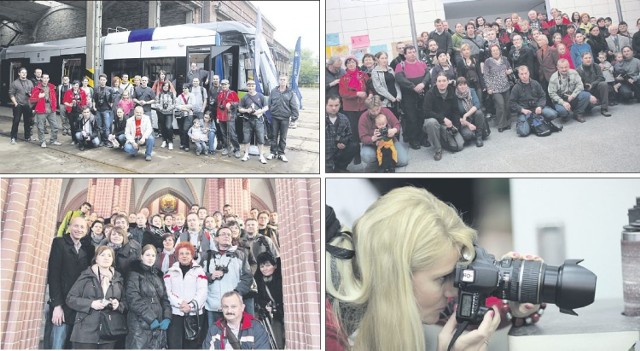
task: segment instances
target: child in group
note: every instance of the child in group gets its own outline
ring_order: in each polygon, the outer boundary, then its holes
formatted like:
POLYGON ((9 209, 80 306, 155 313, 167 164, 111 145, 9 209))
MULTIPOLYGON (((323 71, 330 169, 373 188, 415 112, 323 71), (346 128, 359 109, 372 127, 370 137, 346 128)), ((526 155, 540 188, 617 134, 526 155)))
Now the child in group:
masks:
MULTIPOLYGON (((211 120, 210 111, 206 111, 204 115, 204 120, 202 128, 205 135, 207 135, 208 145, 208 154, 214 155, 216 148, 216 141, 215 137, 216 133, 216 129, 215 122, 211 120)), ((207 149, 204 150, 205 156, 207 153, 207 149)))
POLYGON ((565 60, 566 58, 569 63, 570 67, 570 69, 575 69, 575 67, 570 52, 564 43, 558 43, 556 47, 557 49, 558 55, 558 59, 564 58, 565 60))
POLYGON ((194 118, 193 125, 188 131, 188 135, 195 144, 196 148, 196 155, 198 156, 202 153, 207 154, 206 143, 208 139, 208 135, 204 133, 201 120, 198 118, 194 118))
POLYGON ((122 107, 118 107, 116 111, 116 117, 113 122, 113 133, 108 135, 108 139, 111 143, 108 148, 115 148, 119 149, 123 147, 126 141, 125 130, 126 124, 126 120, 124 111, 122 107))
POLYGON ((612 64, 607 60, 607 54, 603 51, 598 53, 598 57, 599 66, 602 72, 606 82, 609 87, 609 105, 613 106, 617 104, 616 94, 621 83, 616 83, 614 75, 613 68, 612 64))
POLYGON ((377 145, 377 154, 376 152, 379 167, 377 171, 387 173, 395 173, 395 167, 397 163, 397 151, 395 147, 393 139, 388 136, 388 124, 387 117, 383 114, 379 114, 375 119, 376 130, 375 131, 379 138, 377 145))

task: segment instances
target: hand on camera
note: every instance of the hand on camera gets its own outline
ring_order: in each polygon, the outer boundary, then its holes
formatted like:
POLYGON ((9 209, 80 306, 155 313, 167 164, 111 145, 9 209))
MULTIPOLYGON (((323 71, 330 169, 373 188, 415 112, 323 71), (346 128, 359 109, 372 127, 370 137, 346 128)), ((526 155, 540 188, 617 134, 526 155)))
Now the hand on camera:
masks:
MULTIPOLYGON (((492 336, 500 324, 501 318, 498 309, 495 305, 492 309, 485 314, 483 320, 476 330, 461 335, 454 344, 452 350, 459 351, 465 350, 482 351, 488 350, 489 341, 492 336)), ((456 315, 457 314, 453 313, 441 331, 438 336, 438 351, 446 351, 451 340, 455 332, 457 324, 456 315)))
MULTIPOLYGON (((539 303, 535 305, 531 303, 520 303, 512 301, 509 301, 510 312, 513 317, 518 318, 525 318, 531 315, 536 312, 540 307, 539 303)), ((522 254, 512 251, 502 256, 502 259, 509 258, 516 260, 520 259, 521 260, 543 261, 541 257, 537 255, 527 254, 522 254)))

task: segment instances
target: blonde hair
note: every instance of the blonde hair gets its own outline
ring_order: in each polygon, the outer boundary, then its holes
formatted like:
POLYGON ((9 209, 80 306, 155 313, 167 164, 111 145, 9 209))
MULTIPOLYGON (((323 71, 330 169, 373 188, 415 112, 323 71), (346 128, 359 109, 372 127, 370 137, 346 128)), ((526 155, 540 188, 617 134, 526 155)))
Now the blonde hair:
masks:
POLYGON ((393 190, 376 201, 354 224, 353 238, 344 234, 333 239, 331 245, 355 250, 355 261, 339 260, 327 254, 326 267, 326 291, 335 298, 334 309, 347 333, 358 330, 353 349, 359 351, 392 350, 425 350, 425 342, 419 309, 413 291, 412 273, 432 268, 454 250, 469 253, 468 259, 472 260, 474 255, 473 244, 477 232, 464 224, 454 208, 442 202, 426 190, 413 187, 401 187, 393 190), (343 306, 357 312, 357 316, 339 313, 343 306))

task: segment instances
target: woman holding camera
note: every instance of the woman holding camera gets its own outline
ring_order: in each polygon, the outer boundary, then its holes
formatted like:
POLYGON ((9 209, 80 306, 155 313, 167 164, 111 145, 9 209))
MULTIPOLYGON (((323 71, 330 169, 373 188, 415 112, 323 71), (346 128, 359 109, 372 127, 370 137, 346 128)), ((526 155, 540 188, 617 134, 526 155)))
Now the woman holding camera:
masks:
POLYGON ((193 260, 195 249, 189 241, 177 244, 175 250, 178 254, 178 261, 168 271, 164 276, 164 280, 172 311, 171 321, 167 333, 168 349, 200 349, 206 332, 206 317, 204 313, 204 307, 207 296, 207 278, 201 266, 193 260), (192 341, 185 337, 184 322, 187 316, 198 316, 200 330, 192 341))
POLYGON ((162 148, 168 147, 169 150, 173 150, 173 117, 176 97, 171 89, 172 87, 170 81, 164 81, 160 92, 156 97, 158 109, 157 108, 158 118, 158 123, 161 129, 161 133, 163 140, 161 147, 162 148))
POLYGON ((152 245, 145 245, 139 261, 132 263, 131 272, 126 284, 126 297, 130 307, 127 320, 129 328, 129 333, 126 338, 126 349, 159 349, 166 348, 166 332, 171 322, 171 309, 163 279, 163 273, 155 267, 156 255, 156 248, 152 245))
POLYGON ((282 282, 282 275, 281 270, 277 264, 276 260, 269 252, 265 252, 258 255, 256 259, 259 268, 255 273, 254 278, 256 282, 258 290, 258 294, 256 298, 256 318, 262 320, 266 317, 269 318, 273 332, 273 336, 276 344, 276 349, 284 349, 285 345, 284 318, 282 282))
POLYGON ((73 343, 73 349, 114 349, 117 339, 107 340, 100 337, 100 315, 102 310, 109 309, 122 313, 126 311, 123 276, 114 268, 115 254, 113 249, 107 246, 99 246, 96 250, 93 265, 83 271, 70 290, 66 300, 68 306, 77 311, 72 334, 70 339, 73 343))
MULTIPOLYGON (((464 223, 454 208, 449 206, 424 189, 401 187, 393 190, 381 197, 354 223, 353 234, 339 231, 340 224, 330 225, 327 221, 327 228, 339 228, 332 233, 327 230, 329 236, 326 266, 326 287, 329 298, 333 303, 333 308, 328 310, 327 321, 338 321, 327 325, 326 334, 333 337, 326 343, 343 346, 334 349, 349 349, 347 336, 352 335, 352 350, 425 350, 426 342, 422 324, 436 324, 458 294, 453 285, 453 273, 458 262, 472 262, 475 256, 474 243, 477 233, 464 223)), ((477 329, 462 335, 455 341, 452 350, 488 350, 488 342, 500 324, 502 308, 494 306, 485 315, 477 329)), ((438 336, 437 350, 447 350, 457 323, 456 318, 451 316, 438 336)), ((518 317, 529 315, 534 311, 534 305, 526 303, 512 309, 511 314, 518 317)), ((511 253, 508 257, 519 258, 519 254, 511 253)))

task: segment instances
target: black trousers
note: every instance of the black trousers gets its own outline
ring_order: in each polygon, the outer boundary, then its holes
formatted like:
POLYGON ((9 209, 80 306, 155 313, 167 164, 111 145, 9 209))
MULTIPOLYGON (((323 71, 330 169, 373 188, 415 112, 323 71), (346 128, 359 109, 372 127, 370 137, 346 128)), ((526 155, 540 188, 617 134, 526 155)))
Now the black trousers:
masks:
POLYGON ((23 117, 24 138, 27 142, 31 137, 31 128, 33 124, 33 114, 30 106, 28 105, 19 105, 13 108, 13 121, 11 131, 11 138, 17 139, 18 129, 21 117, 23 117))
POLYGON ((331 162, 327 162, 326 172, 330 173, 339 170, 345 170, 354 158, 357 152, 359 153, 356 143, 351 143, 346 145, 345 149, 338 150, 333 157, 333 167, 330 166, 331 162))
POLYGON ((173 143, 173 114, 157 113, 158 119, 158 123, 161 130, 161 133, 164 140, 169 143, 173 143))
POLYGON ((408 143, 412 142, 419 143, 422 139, 422 127, 425 117, 422 105, 424 101, 422 96, 413 91, 403 90, 402 101, 402 107, 404 114, 402 121, 403 136, 404 142, 408 143))
POLYGON ((190 144, 188 133, 189 128, 191 128, 193 121, 194 116, 186 116, 188 117, 183 117, 178 119, 178 123, 180 136, 180 141, 181 145, 185 148, 188 148, 190 144))
POLYGON ((116 344, 115 342, 100 344, 87 343, 83 343, 73 342, 73 349, 114 349, 114 348, 116 344))
POLYGON ((206 311, 199 316, 201 328, 199 333, 195 340, 191 341, 184 338, 184 318, 185 317, 173 314, 171 322, 167 331, 167 335, 168 349, 201 349, 204 338, 207 335, 208 327, 206 311))

